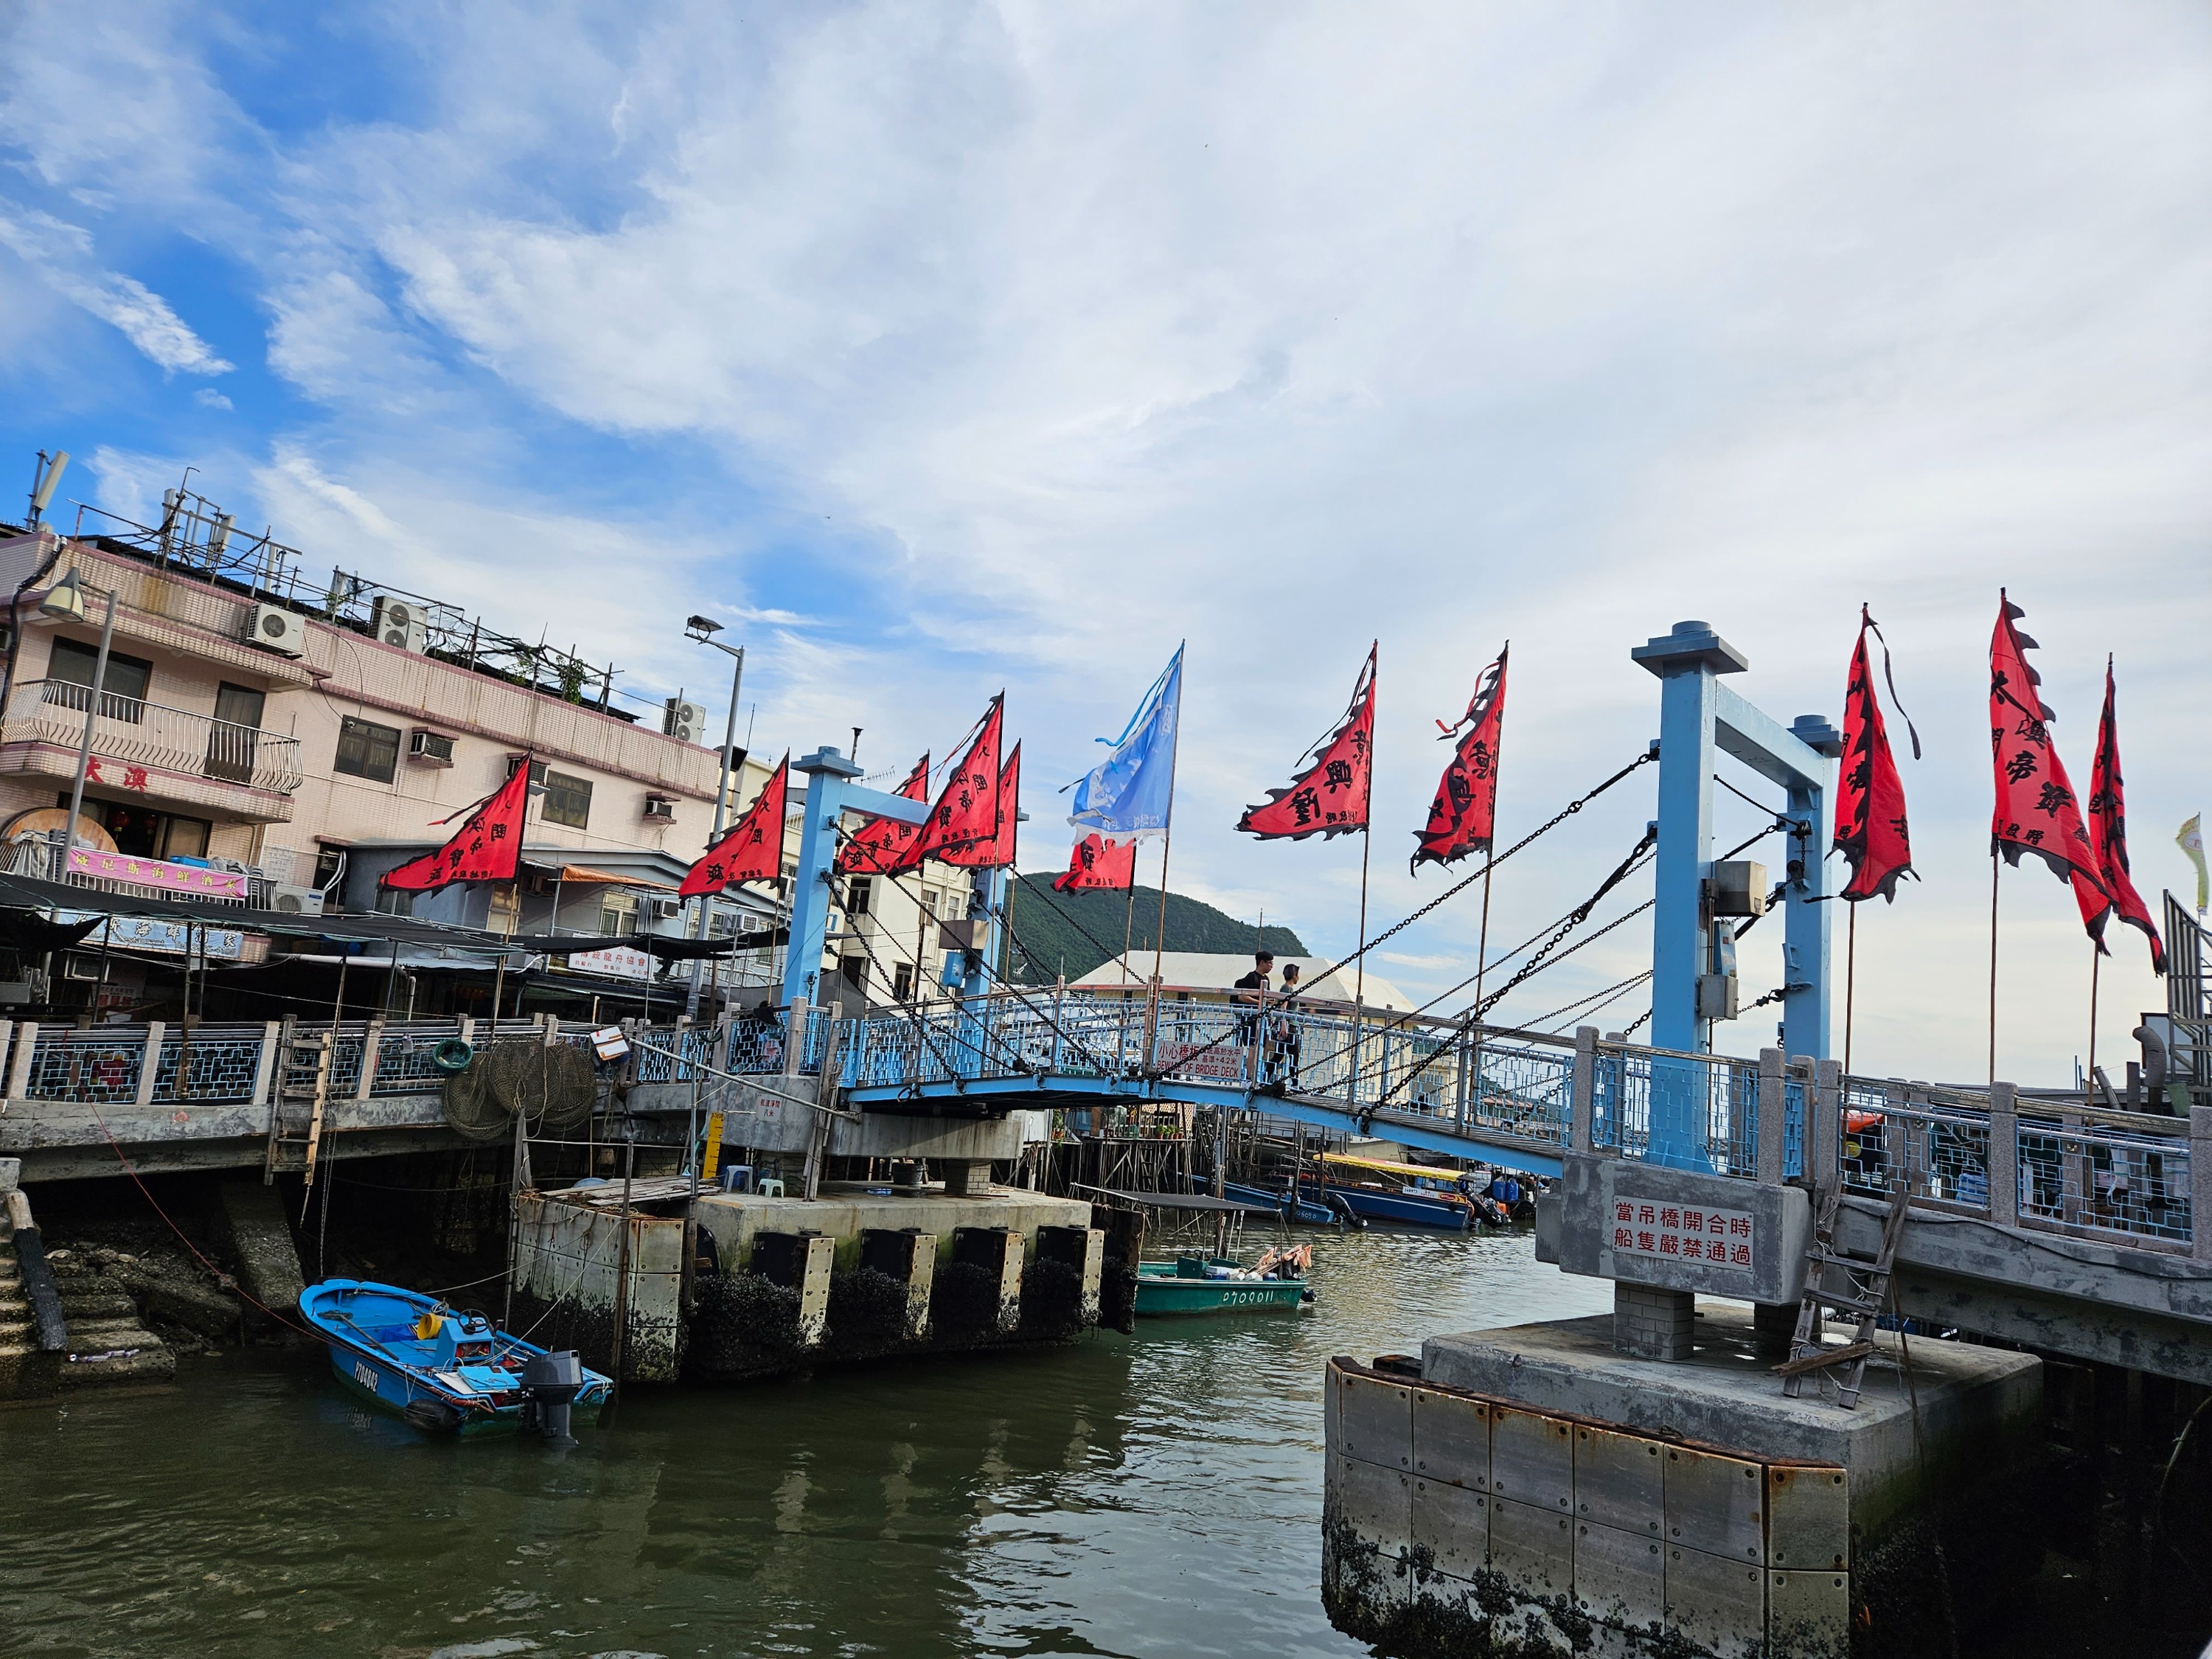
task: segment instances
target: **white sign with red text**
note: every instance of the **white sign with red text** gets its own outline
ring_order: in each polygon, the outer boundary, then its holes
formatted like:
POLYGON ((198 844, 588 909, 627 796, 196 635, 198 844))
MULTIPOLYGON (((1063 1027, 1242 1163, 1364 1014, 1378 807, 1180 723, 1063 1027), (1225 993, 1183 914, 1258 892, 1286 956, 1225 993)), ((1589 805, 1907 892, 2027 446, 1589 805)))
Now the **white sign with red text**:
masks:
POLYGON ((1754 1266, 1754 1226, 1750 1212, 1617 1197, 1612 1204, 1610 1229, 1612 1249, 1747 1270, 1754 1266))

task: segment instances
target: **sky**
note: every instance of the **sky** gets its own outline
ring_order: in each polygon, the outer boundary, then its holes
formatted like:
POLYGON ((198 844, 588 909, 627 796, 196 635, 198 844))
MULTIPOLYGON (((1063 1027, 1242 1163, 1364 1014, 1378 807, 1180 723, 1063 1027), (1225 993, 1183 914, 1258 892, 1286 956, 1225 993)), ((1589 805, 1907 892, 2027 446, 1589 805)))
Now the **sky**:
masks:
MULTIPOLYGON (((179 477, 282 543, 617 665, 637 708, 685 689, 720 716, 726 659, 684 641, 683 618, 704 611, 745 644, 753 748, 850 746, 892 787, 925 746, 940 759, 999 690, 1025 754, 1025 868, 1059 867, 1069 839, 1053 791, 1091 765, 1180 640, 1189 642, 1170 884, 1341 956, 1359 937, 1359 841, 1257 844, 1232 828, 1340 714, 1370 641, 1381 642, 1370 933, 1436 896, 1450 878, 1406 866, 1447 750, 1436 738, 1510 638, 1499 831, 1515 839, 1638 755, 1657 730, 1657 684, 1627 653, 1684 617, 1710 621, 1752 664, 1731 685, 1780 718, 1839 712, 1859 605, 1883 623, 1925 757, 1903 760, 1919 881, 1861 918, 1852 1005, 1857 1071, 1973 1081, 1985 1071, 1990 945, 1985 653, 2002 584, 2025 609, 2063 757, 2086 786, 2106 653, 2116 659, 2136 880, 2149 902, 2191 880, 2172 836, 2206 799, 2207 623, 2212 623, 2212 15, 2200 5, 1237 4, 174 5, 22 0, 0 13, 0 477, 57 446, 75 456, 59 498, 144 522, 179 477)), ((2087 1047, 2090 949, 2063 887, 2031 867, 1999 884, 1999 1073, 2064 1084, 2087 1047)), ((1498 870, 1488 921, 1493 956, 1571 909, 1635 842, 1654 807, 1649 768, 1498 870)), ((1479 885, 1380 946, 1375 969, 1423 1000, 1474 971, 1479 885)), ((1641 918, 1516 990, 1497 1015, 1528 1022, 1650 965, 1641 918)), ((2100 985, 2100 1063, 2124 1059, 2136 1012, 2164 1006, 2140 938, 2117 928, 2100 985)), ((1745 1000, 1778 981, 1778 927, 1744 941, 1745 1000)), ((1746 1054, 1775 1040, 1766 1009, 1721 1029, 1716 1046, 1746 1054)), ((1716 834, 1732 844, 1766 820, 1723 792, 1716 834)), ((1645 874, 1599 907, 1593 929, 1649 896, 1645 874)), ((1649 1006, 1633 989, 1595 1018, 1613 1030, 1649 1006)))

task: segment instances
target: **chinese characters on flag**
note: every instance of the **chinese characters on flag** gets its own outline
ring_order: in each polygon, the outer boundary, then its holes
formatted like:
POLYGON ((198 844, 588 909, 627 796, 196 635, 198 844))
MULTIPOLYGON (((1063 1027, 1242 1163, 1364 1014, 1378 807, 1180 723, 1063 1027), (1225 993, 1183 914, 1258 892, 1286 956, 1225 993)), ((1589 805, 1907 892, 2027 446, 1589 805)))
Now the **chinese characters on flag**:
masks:
POLYGON ((719 892, 732 882, 772 880, 781 876, 787 789, 788 753, 738 823, 710 846, 686 875, 678 890, 681 898, 719 892))
POLYGON ((1003 694, 994 700, 975 740, 947 778, 927 822, 909 850, 905 868, 914 868, 927 857, 960 867, 988 867, 994 864, 1000 830, 999 805, 1003 694))
POLYGON ((1368 824, 1371 777, 1371 744, 1375 712, 1376 648, 1372 646, 1344 720, 1322 747, 1311 767, 1297 775, 1289 788, 1270 790, 1270 801, 1247 808, 1236 828, 1264 839, 1301 839, 1319 832, 1328 837, 1364 830, 1368 824))
POLYGON ((526 757, 502 787, 472 812, 453 838, 437 851, 402 865, 382 878, 382 885, 399 890, 425 892, 455 881, 513 880, 518 872, 532 763, 526 757))
POLYGON ((1620 1198, 1613 1202, 1610 1223, 1612 1249, 1741 1269, 1752 1269, 1754 1260, 1754 1228, 1750 1212, 1620 1198))
POLYGON ((1018 795, 1021 745, 1018 742, 1006 756, 1000 771, 997 797, 998 828, 988 867, 1012 867, 1015 862, 1019 811, 1018 795))
POLYGON ((1135 841, 1111 842, 1092 833, 1072 848, 1069 869, 1052 882, 1055 890, 1127 890, 1133 885, 1136 845, 1135 841))
POLYGON ((1424 860, 1449 865, 1474 853, 1488 853, 1492 844, 1498 749, 1505 698, 1507 651, 1502 651, 1498 659, 1486 671, 1462 719, 1450 728, 1437 724, 1448 738, 1462 726, 1467 729, 1441 779, 1425 829, 1416 832, 1419 846, 1409 867, 1414 872, 1424 860))
POLYGON ((2109 903, 2075 793, 2047 728, 2055 715, 2040 700, 2038 673, 2026 662, 2025 651, 2035 644, 2014 626, 2024 613, 2001 592, 2001 606, 1991 647, 1990 710, 1996 796, 1992 830, 1992 848, 2016 867, 2024 852, 2044 860, 2060 879, 2072 882, 2086 926, 2109 903))
MULTIPOLYGON (((889 818, 874 818, 851 836, 836 856, 836 871, 838 875, 894 873, 907 868, 907 853, 921 832, 921 826, 902 823, 889 818)), ((902 798, 927 801, 930 757, 925 752, 897 793, 902 798)))
POLYGON ((2125 805, 2117 738, 2116 690, 2110 658, 2092 777, 2092 794, 2087 806, 2087 825, 2104 891, 2100 896, 2084 891, 2081 877, 2073 878, 2077 896, 2091 935, 2104 951, 2103 929, 2112 915, 2143 932, 2148 939, 2154 973, 2166 972, 2166 954, 2155 922, 2133 884, 2125 839, 2125 805))

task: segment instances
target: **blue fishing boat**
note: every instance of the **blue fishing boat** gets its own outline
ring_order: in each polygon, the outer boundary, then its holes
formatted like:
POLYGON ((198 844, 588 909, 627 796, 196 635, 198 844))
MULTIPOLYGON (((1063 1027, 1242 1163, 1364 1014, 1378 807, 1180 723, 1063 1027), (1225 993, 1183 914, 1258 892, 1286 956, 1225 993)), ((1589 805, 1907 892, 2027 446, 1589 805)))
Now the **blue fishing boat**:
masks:
MULTIPOLYGON (((1325 1202, 1300 1194, 1294 1206, 1288 1191, 1277 1191, 1243 1183, 1224 1182, 1224 1196, 1249 1205, 1270 1206, 1291 1222, 1304 1224, 1333 1225, 1340 1224, 1342 1216, 1325 1202)), ((1194 1188, 1202 1192, 1209 1189, 1204 1178, 1194 1177, 1194 1188)))
POLYGON ((574 1353, 550 1352, 497 1330, 481 1312, 453 1310, 434 1297, 382 1284, 334 1278, 311 1286, 300 1297, 300 1310, 310 1326, 325 1340, 334 1374, 347 1389, 425 1431, 473 1434, 497 1429, 534 1428, 553 1439, 565 1438, 571 1414, 593 1424, 611 1390, 611 1379, 582 1367, 574 1353))

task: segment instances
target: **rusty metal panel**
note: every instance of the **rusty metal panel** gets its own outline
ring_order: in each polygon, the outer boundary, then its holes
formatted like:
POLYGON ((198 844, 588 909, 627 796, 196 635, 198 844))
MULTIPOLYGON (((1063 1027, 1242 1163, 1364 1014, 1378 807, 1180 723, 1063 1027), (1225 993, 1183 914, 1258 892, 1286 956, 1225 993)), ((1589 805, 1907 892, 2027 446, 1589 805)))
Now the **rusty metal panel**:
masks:
POLYGON ((1575 1426, 1574 1479, 1575 1511, 1577 1521, 1629 1531, 1656 1541, 1664 1535, 1666 1446, 1660 1442, 1601 1427, 1575 1426))
POLYGON ((1758 1463, 1670 1445, 1666 1454, 1666 1541, 1670 1545, 1761 1566, 1766 1565, 1765 1522, 1765 1468, 1758 1463))
POLYGON ((1623 1628, 1638 1629, 1664 1620, 1664 1547, 1656 1535, 1578 1521, 1574 1546, 1574 1591, 1577 1604, 1591 1617, 1623 1628))
POLYGON ((1665 1552, 1666 1626, 1693 1643, 1718 1652, 1734 1653, 1747 1649, 1755 1650, 1765 1638, 1765 1572, 1760 1566, 1671 1544, 1665 1552))
POLYGON ((1400 1470, 1410 1470, 1412 1462, 1411 1389, 1406 1384, 1385 1382, 1355 1372, 1346 1372, 1339 1396, 1339 1449, 1342 1455, 1400 1470))
POLYGON ((1361 1543, 1395 1560, 1409 1548, 1412 1541, 1411 1478, 1401 1471, 1385 1468, 1355 1458, 1340 1456, 1330 1466, 1330 1489, 1327 1496, 1329 1505, 1348 1524, 1361 1543))
POLYGON ((1491 1409, 1487 1401, 1417 1388, 1412 1391, 1413 1472, 1418 1476, 1480 1492, 1489 1491, 1491 1474, 1491 1409))
POLYGON ((1470 1579, 1486 1564, 1489 1536, 1488 1498, 1481 1492, 1460 1486, 1415 1477, 1413 1483, 1412 1534, 1414 1543, 1432 1552, 1433 1570, 1462 1580, 1470 1579))
POLYGON ((1346 1378, 1338 1361, 1333 1358, 1325 1369, 1325 1384, 1323 1413, 1327 1467, 1332 1469, 1342 1449, 1340 1429, 1340 1401, 1346 1378))
POLYGON ((1767 1653, 1778 1659, 1820 1659, 1849 1652, 1850 1645, 1850 1600, 1848 1574, 1835 1571, 1784 1571, 1767 1573, 1767 1653))
POLYGON ((1573 1580, 1573 1540, 1571 1519, 1563 1512, 1493 1498, 1491 1504, 1489 1568, 1522 1594, 1537 1597, 1564 1596, 1571 1593, 1573 1580))
POLYGON ((1498 1404, 1492 1409, 1492 1491, 1497 1497, 1537 1506, 1561 1516, 1571 1514, 1574 1475, 1572 1426, 1566 1421, 1498 1404))
POLYGON ((1778 1569, 1832 1573, 1846 1570, 1850 1564, 1850 1534, 1847 1476, 1843 1469, 1831 1467, 1772 1466, 1767 1469, 1769 1566, 1778 1569))

